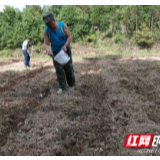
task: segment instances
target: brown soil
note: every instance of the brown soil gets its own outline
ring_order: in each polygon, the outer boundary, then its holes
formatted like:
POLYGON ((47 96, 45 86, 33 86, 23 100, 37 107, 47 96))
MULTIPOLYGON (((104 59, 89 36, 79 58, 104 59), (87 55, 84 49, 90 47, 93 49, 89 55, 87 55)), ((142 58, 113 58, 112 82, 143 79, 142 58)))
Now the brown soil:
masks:
MULTIPOLYGON (((132 57, 113 57, 103 58, 86 58, 74 60, 74 65, 76 80, 76 86, 74 91, 65 90, 61 96, 56 94, 58 84, 56 78, 55 70, 51 60, 32 60, 32 69, 23 69, 23 61, 13 60, 0 60, 0 151, 0 155, 90 155, 98 155, 102 156, 115 155, 154 155, 150 154, 137 153, 137 149, 130 149, 124 148, 124 142, 127 134, 151 134, 158 135, 160 132, 160 73, 160 62, 158 56, 154 57, 153 56, 141 57, 136 56, 132 57), (39 98, 40 93, 43 93, 43 98, 39 98)), ((160 153, 156 153, 156 155, 160 155, 160 153)))

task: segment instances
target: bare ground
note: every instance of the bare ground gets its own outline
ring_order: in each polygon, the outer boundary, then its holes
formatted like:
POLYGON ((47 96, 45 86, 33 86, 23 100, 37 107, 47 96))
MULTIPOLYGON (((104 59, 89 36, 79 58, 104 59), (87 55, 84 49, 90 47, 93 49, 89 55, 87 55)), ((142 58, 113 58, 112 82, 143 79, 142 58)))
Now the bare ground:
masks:
POLYGON ((76 88, 72 92, 67 89, 62 95, 57 95, 56 92, 58 85, 54 68, 51 60, 32 60, 32 68, 25 70, 23 67, 23 61, 17 60, 0 60, 0 151, 0 155, 89 155, 102 155, 106 156, 111 155, 160 155, 160 153, 150 153, 146 154, 142 153, 137 153, 137 149, 130 149, 124 148, 124 142, 127 134, 151 134, 158 135, 160 132, 160 77, 159 73, 160 69, 160 65, 159 56, 148 56, 120 57, 115 56, 104 58, 80 58, 74 60, 74 65, 76 80, 76 88), (43 98, 38 97, 41 92, 43 94, 43 98))

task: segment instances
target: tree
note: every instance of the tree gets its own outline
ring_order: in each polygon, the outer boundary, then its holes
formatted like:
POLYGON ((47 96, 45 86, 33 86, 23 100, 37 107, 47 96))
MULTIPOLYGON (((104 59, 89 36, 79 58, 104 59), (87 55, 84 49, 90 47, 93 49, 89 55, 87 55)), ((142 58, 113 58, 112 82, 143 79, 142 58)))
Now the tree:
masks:
POLYGON ((9 6, 5 6, 4 11, 1 15, 1 19, 0 34, 1 35, 0 40, 0 48, 14 48, 13 42, 14 44, 13 35, 13 29, 15 21, 16 13, 14 9, 15 8, 13 8, 9 6))
POLYGON ((90 22, 88 14, 84 14, 80 8, 75 6, 63 6, 60 13, 58 17, 58 20, 64 21, 68 26, 71 32, 73 37, 73 41, 81 40, 89 31, 90 29, 90 22))
POLYGON ((149 29, 145 23, 144 23, 140 26, 140 30, 137 31, 136 37, 136 41, 139 46, 143 48, 146 47, 147 47, 147 48, 152 46, 154 41, 153 40, 152 35, 149 29))
POLYGON ((13 26, 15 22, 15 17, 16 13, 14 8, 9 6, 5 6, 4 11, 4 21, 8 23, 8 25, 13 26))
POLYGON ((105 6, 101 5, 97 5, 95 6, 91 6, 90 9, 90 16, 92 24, 92 27, 96 26, 102 31, 104 31, 108 29, 109 28, 109 24, 110 14, 109 16, 108 11, 109 9, 105 6))
POLYGON ((134 32, 135 30, 136 32, 136 28, 138 29, 139 13, 137 12, 138 10, 137 6, 127 6, 123 9, 125 9, 124 17, 123 18, 123 22, 126 28, 126 35, 130 38, 133 36, 134 32))
POLYGON ((57 19, 59 14, 60 14, 62 7, 62 5, 53 5, 49 7, 49 11, 51 11, 52 12, 55 19, 57 19))
POLYGON ((118 5, 85 5, 67 6, 57 5, 47 6, 47 5, 42 8, 38 5, 27 5, 22 12, 15 8, 9 6, 5 6, 4 12, 0 12, 0 49, 9 48, 14 48, 21 47, 22 42, 28 37, 32 37, 32 44, 43 43, 43 32, 45 25, 42 20, 42 16, 44 12, 51 11, 53 14, 56 20, 64 21, 68 26, 71 32, 74 42, 83 40, 88 41, 95 41, 96 36, 94 28, 98 28, 100 32, 104 32, 111 37, 114 36, 116 42, 118 42, 125 36, 129 39, 133 37, 133 36, 136 31, 138 35, 137 43, 145 47, 145 43, 141 44, 139 40, 144 36, 147 41, 146 46, 152 44, 153 36, 156 41, 160 40, 160 6, 138 5, 133 6, 131 5, 124 6, 118 5), (149 31, 142 25, 141 30, 139 26, 144 22, 148 27, 149 31), (142 37, 139 35, 144 34, 142 37))

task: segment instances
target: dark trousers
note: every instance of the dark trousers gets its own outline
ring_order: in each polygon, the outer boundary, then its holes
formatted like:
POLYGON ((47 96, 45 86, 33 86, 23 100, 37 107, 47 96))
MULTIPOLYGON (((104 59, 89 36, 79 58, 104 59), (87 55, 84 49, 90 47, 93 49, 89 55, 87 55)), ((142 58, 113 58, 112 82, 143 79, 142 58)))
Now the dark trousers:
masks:
POLYGON ((30 57, 27 51, 26 50, 22 50, 22 52, 24 56, 24 63, 25 67, 28 66, 29 66, 30 61, 30 57))
POLYGON ((52 57, 54 66, 56 71, 57 78, 59 83, 59 88, 65 89, 66 87, 66 83, 71 87, 73 87, 75 84, 75 80, 74 71, 72 63, 72 58, 71 51, 70 47, 67 47, 67 52, 66 52, 69 56, 70 57, 70 61, 65 65, 63 66, 59 64, 59 63, 54 60, 54 56, 52 57))

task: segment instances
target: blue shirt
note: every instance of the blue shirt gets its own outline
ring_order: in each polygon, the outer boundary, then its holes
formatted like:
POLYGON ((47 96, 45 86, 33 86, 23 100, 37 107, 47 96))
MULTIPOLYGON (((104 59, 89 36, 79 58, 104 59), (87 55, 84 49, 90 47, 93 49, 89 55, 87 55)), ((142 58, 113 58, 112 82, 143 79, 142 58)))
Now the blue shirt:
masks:
POLYGON ((51 51, 54 53, 58 53, 64 45, 66 43, 67 39, 64 34, 64 22, 59 21, 55 21, 57 22, 57 30, 55 32, 48 27, 46 25, 45 30, 46 32, 50 42, 51 42, 51 51))

